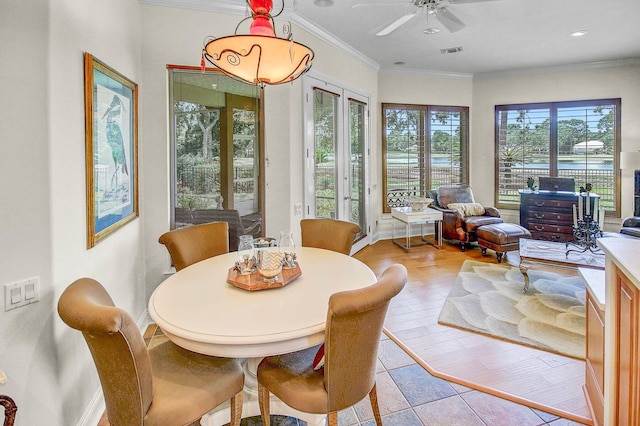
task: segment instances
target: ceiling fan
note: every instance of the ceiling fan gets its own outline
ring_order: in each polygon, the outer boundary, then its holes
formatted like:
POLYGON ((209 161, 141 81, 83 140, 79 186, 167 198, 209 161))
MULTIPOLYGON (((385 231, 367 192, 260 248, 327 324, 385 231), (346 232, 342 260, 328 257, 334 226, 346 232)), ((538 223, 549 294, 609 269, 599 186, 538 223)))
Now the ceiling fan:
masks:
MULTIPOLYGON (((375 36, 385 36, 390 34, 415 17, 421 14, 426 15, 428 21, 430 16, 435 18, 450 32, 456 32, 464 28, 465 24, 450 11, 447 6, 454 4, 459 4, 472 3, 493 0, 410 0, 409 3, 403 3, 416 9, 399 18, 378 32, 375 36)), ((353 6, 353 8, 364 6, 397 6, 399 3, 360 3, 353 6)))

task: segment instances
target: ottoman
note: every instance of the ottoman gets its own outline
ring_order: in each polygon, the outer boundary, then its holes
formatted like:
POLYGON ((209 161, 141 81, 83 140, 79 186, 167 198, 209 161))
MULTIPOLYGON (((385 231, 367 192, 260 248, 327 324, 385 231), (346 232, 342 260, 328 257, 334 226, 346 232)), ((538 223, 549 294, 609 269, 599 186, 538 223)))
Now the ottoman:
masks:
POLYGON ((476 232, 478 245, 481 247, 483 257, 486 256, 486 250, 490 249, 496 252, 498 263, 501 263, 504 253, 519 249, 519 238, 530 238, 531 234, 527 229, 519 225, 511 223, 499 223, 495 224, 485 225, 478 228, 476 232))

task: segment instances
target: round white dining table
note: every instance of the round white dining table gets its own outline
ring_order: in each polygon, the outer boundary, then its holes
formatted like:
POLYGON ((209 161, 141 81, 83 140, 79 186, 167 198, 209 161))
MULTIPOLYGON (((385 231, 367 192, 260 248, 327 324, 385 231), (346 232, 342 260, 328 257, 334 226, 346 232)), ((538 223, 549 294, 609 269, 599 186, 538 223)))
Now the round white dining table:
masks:
MULTIPOLYGON (((255 372, 257 365, 262 357, 292 352, 323 343, 329 296, 337 292, 366 287, 376 282, 376 276, 370 268, 360 261, 344 254, 317 248, 301 247, 296 249, 297 260, 302 274, 284 287, 252 291, 239 288, 227 282, 229 269, 233 267, 237 254, 233 252, 206 259, 181 270, 169 277, 156 288, 149 301, 148 308, 150 316, 172 342, 190 351, 215 356, 248 359, 245 365, 245 403, 243 409, 243 417, 258 415, 255 372)), ((272 407, 272 414, 284 414, 306 419, 304 413, 288 411, 284 405, 275 403, 272 407)), ((202 423, 211 425, 228 423, 229 417, 213 415, 203 418, 202 423)))

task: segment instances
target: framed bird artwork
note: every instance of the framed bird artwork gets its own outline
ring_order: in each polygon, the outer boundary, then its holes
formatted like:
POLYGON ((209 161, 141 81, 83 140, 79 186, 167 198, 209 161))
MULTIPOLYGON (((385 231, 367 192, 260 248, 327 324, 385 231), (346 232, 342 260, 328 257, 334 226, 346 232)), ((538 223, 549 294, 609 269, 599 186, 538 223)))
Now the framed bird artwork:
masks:
POLYGON ((87 202, 87 248, 93 247, 96 243, 135 218, 139 216, 138 192, 138 85, 86 52, 84 52, 85 103, 86 194, 87 202))

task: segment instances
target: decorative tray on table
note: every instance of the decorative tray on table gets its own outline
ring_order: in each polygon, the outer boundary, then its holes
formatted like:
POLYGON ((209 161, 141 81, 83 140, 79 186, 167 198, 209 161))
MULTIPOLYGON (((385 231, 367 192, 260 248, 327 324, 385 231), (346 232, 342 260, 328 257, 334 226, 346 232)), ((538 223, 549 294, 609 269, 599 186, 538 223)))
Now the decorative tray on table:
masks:
POLYGON ((283 268, 281 272, 273 282, 266 281, 257 271, 253 273, 244 275, 239 274, 235 267, 229 269, 227 280, 228 283, 240 288, 250 291, 263 290, 267 289, 283 287, 290 283, 301 275, 301 270, 297 262, 294 268, 287 269, 283 268))

